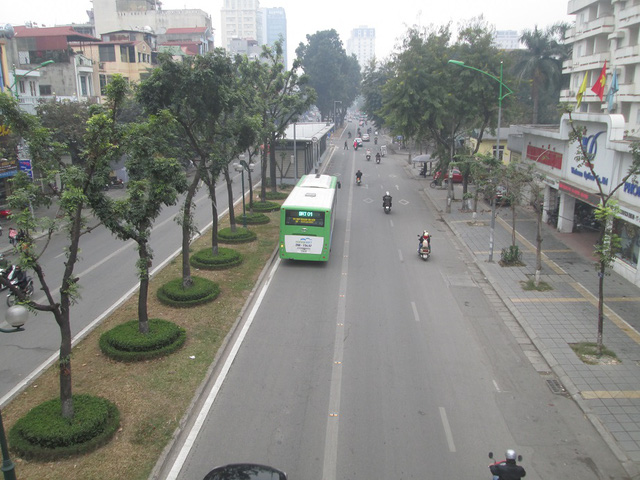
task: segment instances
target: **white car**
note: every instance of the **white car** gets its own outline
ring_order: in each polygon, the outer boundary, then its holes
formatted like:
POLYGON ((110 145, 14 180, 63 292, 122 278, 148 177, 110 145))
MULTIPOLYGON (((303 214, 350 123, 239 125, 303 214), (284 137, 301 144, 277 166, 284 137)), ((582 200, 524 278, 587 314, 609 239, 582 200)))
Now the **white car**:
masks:
POLYGON ((369 142, 370 140, 370 135, 366 133, 365 132, 362 136, 362 140, 365 142, 369 142))

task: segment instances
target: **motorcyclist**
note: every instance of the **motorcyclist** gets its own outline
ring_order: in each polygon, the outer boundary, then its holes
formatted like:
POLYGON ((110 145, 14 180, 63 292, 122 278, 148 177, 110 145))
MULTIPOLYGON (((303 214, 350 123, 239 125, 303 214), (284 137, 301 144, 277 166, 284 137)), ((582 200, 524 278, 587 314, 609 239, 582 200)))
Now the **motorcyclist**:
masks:
POLYGON ((419 247, 418 252, 422 251, 424 241, 427 241, 427 246, 429 253, 431 249, 430 244, 430 233, 425 230, 423 230, 422 234, 418 234, 419 240, 419 247))
POLYGON ((380 164, 381 156, 380 152, 377 152, 376 155, 376 162, 380 164))
POLYGON ((359 181, 360 181, 362 177, 362 173, 358 168, 358 170, 355 175, 358 182, 359 181))
POLYGON ((28 282, 28 277, 26 273, 21 267, 17 265, 15 268, 15 275, 14 277, 16 286, 21 290, 25 290, 26 287, 28 282))
POLYGON ((351 137, 351 133, 352 132, 348 131, 348 136, 349 140, 351 137))
POLYGON ((371 153, 370 149, 367 149, 366 152, 366 157, 368 161, 371 157, 371 153))
POLYGON ((491 472, 494 476, 494 480, 520 480, 521 478, 526 476, 526 470, 521 466, 516 464, 516 453, 513 449, 506 450, 506 460, 497 462, 489 466, 491 472))
POLYGON ((383 208, 388 205, 390 208, 392 205, 392 198, 388 191, 387 192, 386 190, 385 195, 383 195, 383 208))

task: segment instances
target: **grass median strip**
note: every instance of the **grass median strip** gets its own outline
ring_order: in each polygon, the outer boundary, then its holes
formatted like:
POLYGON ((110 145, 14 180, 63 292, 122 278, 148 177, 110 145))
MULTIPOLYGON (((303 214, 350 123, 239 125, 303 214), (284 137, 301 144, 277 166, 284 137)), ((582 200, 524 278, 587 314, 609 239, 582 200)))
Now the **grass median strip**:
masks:
MULTIPOLYGON (((245 258, 241 265, 228 270, 198 270, 192 267, 192 273, 220 284, 221 294, 214 302, 190 308, 174 308, 164 305, 157 300, 155 291, 168 281, 181 276, 181 257, 177 257, 152 279, 149 301, 149 316, 171 320, 187 331, 187 340, 180 350, 166 357, 134 363, 123 363, 111 360, 101 353, 98 343, 101 334, 117 325, 137 319, 137 294, 127 301, 73 349, 71 366, 72 370, 74 394, 88 393, 106 398, 117 405, 120 412, 120 428, 109 443, 92 453, 53 462, 28 461, 12 455, 19 479, 85 480, 111 478, 146 479, 184 414, 224 339, 239 315, 264 266, 276 248, 278 237, 279 213, 271 212, 269 223, 248 227, 258 235, 254 242, 232 246, 245 258)), ((2 411, 6 431, 31 409, 44 402, 59 396, 57 364, 45 372, 2 411)), ((205 233, 191 245, 192 253, 210 246, 210 235, 205 233)), ((228 227, 228 219, 223 219, 219 228, 228 227)))

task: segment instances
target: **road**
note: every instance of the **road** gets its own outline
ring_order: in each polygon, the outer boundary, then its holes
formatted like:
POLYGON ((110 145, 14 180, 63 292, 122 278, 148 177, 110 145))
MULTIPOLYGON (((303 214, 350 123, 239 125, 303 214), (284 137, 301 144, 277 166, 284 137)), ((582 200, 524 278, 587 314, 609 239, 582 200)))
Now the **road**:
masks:
POLYGON ((326 264, 276 261, 216 381, 169 456, 159 478, 200 479, 214 466, 238 462, 266 463, 286 471, 291 480, 469 478, 489 478, 487 453, 492 449, 500 457, 508 447, 523 455, 528 478, 626 478, 623 468, 571 398, 554 394, 546 383, 551 374, 530 361, 535 352, 525 352, 521 344, 523 334, 454 237, 420 193, 421 184, 405 174, 403 161, 391 154, 378 165, 364 160, 364 150, 338 150, 333 156, 326 172, 341 178, 338 213, 330 261, 326 264), (426 263, 417 258, 417 235, 425 228, 432 233, 433 257, 426 263), (393 197, 393 211, 386 216, 381 207, 383 192, 388 189, 393 197), (364 173, 362 187, 353 185, 357 167, 364 173))
MULTIPOLYGON (((72 333, 74 337, 96 324, 136 290, 139 282, 135 265, 138 258, 135 242, 118 240, 103 226, 82 237, 80 259, 75 268, 76 275, 80 277, 81 299, 71 310, 72 333)), ((60 332, 52 314, 40 311, 36 316, 32 315, 25 327, 25 332, 6 334, 0 334, 0 406, 9 401, 22 386, 46 364, 57 358, 60 344, 60 332)), ((155 223, 151 237, 151 244, 154 254, 153 271, 175 256, 181 245, 181 230, 174 219, 180 208, 180 204, 164 208, 155 223)), ((69 243, 67 238, 62 232, 54 235, 42 259, 43 269, 54 293, 59 289, 66 258, 64 252, 69 243)), ((211 209, 206 186, 199 190, 195 199, 196 207, 194 218, 201 230, 211 223, 211 209)), ((216 191, 221 213, 226 209, 226 187, 222 181, 216 191)), ((41 292, 39 282, 35 279, 34 300, 44 303, 44 296, 41 292)), ((241 198, 240 177, 238 173, 234 177, 234 197, 241 198)), ((6 310, 5 294, 0 297, 0 319, 4 319, 6 310)), ((123 195, 125 190, 112 190, 111 195, 123 195)))

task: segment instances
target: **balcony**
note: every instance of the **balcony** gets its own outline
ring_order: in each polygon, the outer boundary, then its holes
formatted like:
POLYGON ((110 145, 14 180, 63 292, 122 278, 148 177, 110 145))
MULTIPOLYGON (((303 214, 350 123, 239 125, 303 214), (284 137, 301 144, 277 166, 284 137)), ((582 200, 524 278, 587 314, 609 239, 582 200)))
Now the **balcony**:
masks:
POLYGON ((577 72, 600 68, 603 66, 605 61, 611 63, 611 55, 608 51, 584 56, 574 59, 563 62, 562 71, 563 74, 569 74, 577 72))
POLYGON ((575 14, 581 10, 589 6, 598 2, 598 0, 569 0, 568 5, 568 10, 567 10, 570 15, 575 14))
POLYGON ((628 27, 632 25, 640 23, 640 4, 635 6, 631 6, 622 10, 618 12, 617 18, 619 27, 628 27))
POLYGON ((640 63, 640 46, 638 45, 619 48, 613 52, 614 58, 617 65, 626 65, 634 63, 640 63))
POLYGON ((615 31, 615 21, 613 15, 606 15, 580 25, 575 27, 574 36, 570 38, 572 42, 600 35, 607 35, 607 36, 615 31))

